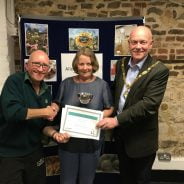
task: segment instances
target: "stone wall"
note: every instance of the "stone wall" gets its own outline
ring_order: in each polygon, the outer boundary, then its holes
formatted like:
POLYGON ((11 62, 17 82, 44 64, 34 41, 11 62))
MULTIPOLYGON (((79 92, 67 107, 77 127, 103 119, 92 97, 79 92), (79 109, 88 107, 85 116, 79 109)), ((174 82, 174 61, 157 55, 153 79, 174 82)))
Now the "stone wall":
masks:
MULTIPOLYGON (((161 104, 159 120, 160 118, 160 152, 168 152, 172 154, 172 156, 184 156, 184 96, 183 92, 184 86, 184 10, 184 4, 182 0, 38 0, 34 1, 30 0, 15 0, 15 9, 16 15, 20 14, 27 15, 37 15, 69 17, 105 17, 103 18, 114 17, 139 16, 145 16, 145 24, 149 26, 152 29, 154 38, 154 46, 151 54, 156 58, 161 58, 170 69, 170 76, 166 92, 163 103, 161 104)), ((17 45, 15 53, 17 70, 20 70, 19 53, 17 45)))
POLYGON ((184 87, 184 61, 174 61, 172 60, 170 64, 166 64, 170 69, 170 75, 165 96, 160 108, 160 140, 160 152, 168 152, 172 154, 174 156, 184 156, 184 95, 183 91, 184 87))

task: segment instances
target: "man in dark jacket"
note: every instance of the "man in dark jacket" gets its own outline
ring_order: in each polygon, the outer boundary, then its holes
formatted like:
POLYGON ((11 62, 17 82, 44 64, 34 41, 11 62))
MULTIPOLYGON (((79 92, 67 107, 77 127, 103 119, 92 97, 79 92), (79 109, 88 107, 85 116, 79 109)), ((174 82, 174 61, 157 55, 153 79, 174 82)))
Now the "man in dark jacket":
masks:
POLYGON ((114 128, 114 135, 119 161, 119 165, 122 184, 146 184, 150 183, 151 174, 151 170, 156 154, 158 147, 158 110, 164 95, 169 74, 169 69, 159 61, 154 60, 149 54, 149 52, 152 47, 153 42, 152 38, 152 34, 149 28, 145 26, 139 26, 132 30, 129 39, 129 48, 131 56, 123 58, 123 59, 117 62, 115 82, 115 108, 116 116, 113 118, 105 118, 96 125, 103 129, 109 129, 114 128))

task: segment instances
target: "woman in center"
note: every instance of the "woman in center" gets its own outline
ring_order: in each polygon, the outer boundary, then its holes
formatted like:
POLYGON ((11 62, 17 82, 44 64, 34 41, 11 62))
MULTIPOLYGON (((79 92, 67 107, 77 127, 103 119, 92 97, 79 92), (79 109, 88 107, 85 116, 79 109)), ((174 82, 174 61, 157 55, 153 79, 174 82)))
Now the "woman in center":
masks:
MULTIPOLYGON (((56 98, 54 101, 55 105, 57 104, 61 108, 67 105, 71 105, 81 107, 81 106, 86 108, 103 111, 103 117, 107 117, 111 115, 113 111, 112 100, 110 89, 108 83, 93 74, 99 69, 99 65, 96 57, 94 52, 90 48, 84 47, 79 50, 74 58, 72 65, 74 71, 77 75, 67 78, 61 82, 56 98), (79 99, 79 94, 86 93, 91 95, 92 99, 86 104, 82 104, 79 99)), ((92 184, 94 179, 99 157, 101 152, 102 145, 104 141, 104 136, 101 130, 100 141, 96 140, 80 138, 76 138, 72 137, 65 143, 59 143, 59 153, 61 164, 61 171, 60 184, 77 184, 77 180, 79 184, 92 184)), ((58 140, 57 139, 57 135, 53 136, 58 140)))

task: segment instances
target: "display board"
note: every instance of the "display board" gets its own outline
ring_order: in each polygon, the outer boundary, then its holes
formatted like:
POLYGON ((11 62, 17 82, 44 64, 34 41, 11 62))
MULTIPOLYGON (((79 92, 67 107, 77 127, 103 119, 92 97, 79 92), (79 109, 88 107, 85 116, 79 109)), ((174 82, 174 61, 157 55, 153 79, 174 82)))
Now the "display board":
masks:
MULTIPOLYGON (((21 52, 21 58, 22 68, 33 50, 40 49, 46 51, 49 56, 51 64, 51 69, 48 76, 45 80, 50 87, 54 99, 60 82, 67 77, 74 75, 71 64, 77 50, 81 47, 86 46, 92 48, 96 55, 99 63, 100 68, 96 75, 102 78, 111 85, 114 79, 115 71, 115 62, 124 56, 129 55, 128 50, 128 39, 130 31, 136 26, 144 24, 144 17, 132 17, 110 18, 99 18, 95 19, 85 18, 72 18, 50 17, 19 16, 19 32, 21 52)), ((108 172, 116 172, 118 168, 117 164, 117 156, 112 154, 115 154, 114 145, 109 143, 109 137, 107 131, 106 143, 104 149, 104 153, 109 153, 106 155, 102 155, 99 165, 98 170, 103 171, 107 171, 107 168, 103 168, 103 163, 108 161, 111 167, 108 167, 108 172)), ((56 175, 60 172, 59 168, 57 152, 55 147, 49 145, 45 148, 47 157, 46 159, 47 169, 47 176, 51 176, 56 175)))
POLYGON ((86 18, 72 18, 50 17, 43 17, 23 16, 19 16, 19 28, 21 52, 21 61, 24 69, 24 63, 29 56, 32 51, 36 49, 41 49, 47 52, 51 61, 51 69, 49 74, 46 79, 46 82, 49 84, 52 91, 53 97, 55 96, 59 83, 65 78, 75 74, 72 69, 71 64, 73 58, 76 52, 80 47, 87 46, 93 49, 97 57, 100 66, 100 70, 95 74, 107 81, 110 85, 114 78, 114 66, 115 62, 123 56, 128 55, 127 44, 127 40, 131 29, 135 26, 144 24, 144 17, 133 17, 111 18, 98 18, 94 19, 86 18))

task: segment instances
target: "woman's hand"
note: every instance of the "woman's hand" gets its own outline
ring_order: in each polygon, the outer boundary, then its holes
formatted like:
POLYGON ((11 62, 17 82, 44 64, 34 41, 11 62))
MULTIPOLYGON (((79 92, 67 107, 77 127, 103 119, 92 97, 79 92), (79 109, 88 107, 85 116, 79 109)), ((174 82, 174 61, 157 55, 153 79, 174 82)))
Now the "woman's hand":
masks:
POLYGON ((62 133, 55 131, 52 136, 53 139, 59 143, 65 143, 69 141, 70 137, 71 136, 67 133, 62 133))

